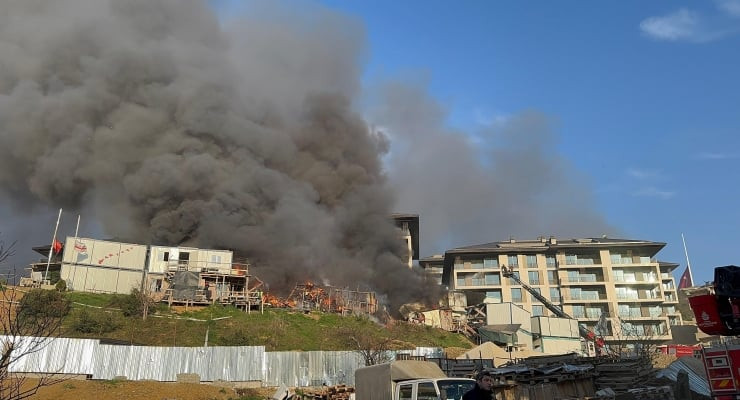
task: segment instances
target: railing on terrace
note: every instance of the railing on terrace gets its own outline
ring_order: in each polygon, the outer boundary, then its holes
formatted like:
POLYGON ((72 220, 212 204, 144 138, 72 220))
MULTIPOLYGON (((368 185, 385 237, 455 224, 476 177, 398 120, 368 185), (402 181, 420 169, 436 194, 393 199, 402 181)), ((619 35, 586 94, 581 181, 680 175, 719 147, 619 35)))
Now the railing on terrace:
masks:
POLYGON ((643 313, 639 310, 635 310, 628 313, 622 312, 618 313, 619 317, 626 318, 660 318, 666 316, 666 314, 662 312, 653 312, 643 313))
POLYGON ((574 283, 587 282, 585 283, 594 282, 604 282, 604 281, 603 277, 599 276, 587 275, 583 275, 585 276, 570 276, 566 277, 563 281, 569 283, 574 283))
POLYGON ((659 300, 663 299, 663 297, 659 295, 629 295, 617 294, 617 299, 622 300, 659 300))
POLYGON ((563 300, 606 300, 607 298, 606 294, 596 293, 582 293, 579 295, 562 295, 563 300))
POLYGON ((619 278, 615 277, 614 281, 617 283, 658 283, 658 279, 654 277, 649 278, 647 279, 625 278, 619 278))

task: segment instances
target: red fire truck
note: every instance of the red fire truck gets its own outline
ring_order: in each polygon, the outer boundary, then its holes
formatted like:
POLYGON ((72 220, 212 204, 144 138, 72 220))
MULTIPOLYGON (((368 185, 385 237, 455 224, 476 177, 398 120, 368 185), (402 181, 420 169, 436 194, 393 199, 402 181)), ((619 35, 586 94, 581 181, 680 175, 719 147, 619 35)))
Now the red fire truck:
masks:
POLYGON ((740 267, 731 265, 715 268, 714 281, 712 285, 694 290, 689 294, 689 303, 695 315, 699 329, 710 335, 718 335, 722 338, 719 343, 708 346, 704 346, 698 351, 705 365, 708 380, 713 399, 718 400, 735 400, 740 399, 740 267))

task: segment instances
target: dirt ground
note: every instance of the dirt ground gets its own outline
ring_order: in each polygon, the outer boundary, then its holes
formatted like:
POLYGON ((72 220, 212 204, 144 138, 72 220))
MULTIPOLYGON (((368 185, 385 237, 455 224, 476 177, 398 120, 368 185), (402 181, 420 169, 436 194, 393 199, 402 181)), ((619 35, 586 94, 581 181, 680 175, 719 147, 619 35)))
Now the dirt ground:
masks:
POLYGON ((207 384, 196 384, 142 381, 103 381, 81 380, 68 380, 52 386, 42 388, 29 399, 36 400, 171 400, 224 400, 244 398, 250 397, 254 399, 265 399, 270 397, 275 393, 276 388, 245 389, 246 393, 237 394, 234 389, 207 384))

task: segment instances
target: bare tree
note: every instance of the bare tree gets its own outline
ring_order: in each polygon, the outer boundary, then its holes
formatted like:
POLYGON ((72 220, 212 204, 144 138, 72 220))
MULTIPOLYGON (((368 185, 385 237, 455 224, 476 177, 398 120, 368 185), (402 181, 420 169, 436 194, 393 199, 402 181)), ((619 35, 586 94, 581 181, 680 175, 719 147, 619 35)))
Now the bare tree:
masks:
MULTIPOLYGON (((18 400, 27 398, 35 394, 39 388, 55 384, 65 379, 57 374, 35 371, 34 378, 30 379, 23 374, 14 372, 14 367, 29 361, 34 355, 45 348, 60 332, 62 319, 69 311, 70 304, 60 292, 37 289, 25 293, 14 287, 2 286, 0 290, 0 347, 0 400, 18 400)), ((6 248, 4 241, 0 240, 0 265, 12 255, 15 242, 6 248)))
POLYGON ((16 245, 16 241, 12 242, 11 244, 6 247, 4 240, 3 241, 0 237, 0 266, 2 266, 4 262, 15 254, 14 247, 16 245))
POLYGON ((390 361, 390 355, 389 351, 393 342, 392 338, 384 335, 376 329, 372 329, 358 324, 347 328, 343 329, 342 333, 354 351, 362 356, 366 366, 378 364, 390 361))

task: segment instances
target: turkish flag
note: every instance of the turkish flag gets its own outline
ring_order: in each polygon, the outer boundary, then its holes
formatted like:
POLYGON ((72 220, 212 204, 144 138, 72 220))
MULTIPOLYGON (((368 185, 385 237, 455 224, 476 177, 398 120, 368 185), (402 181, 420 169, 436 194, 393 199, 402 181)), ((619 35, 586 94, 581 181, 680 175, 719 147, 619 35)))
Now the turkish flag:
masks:
POLYGON ((63 246, 63 244, 59 241, 55 239, 52 246, 54 253, 58 254, 61 253, 63 246))
POLYGON ((693 283, 690 276, 688 266, 682 275, 679 281, 678 289, 682 289, 686 288, 693 287, 693 283))

